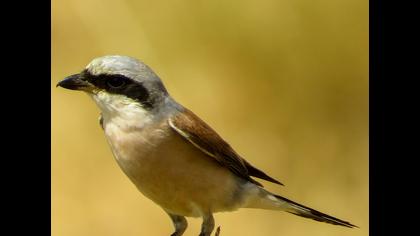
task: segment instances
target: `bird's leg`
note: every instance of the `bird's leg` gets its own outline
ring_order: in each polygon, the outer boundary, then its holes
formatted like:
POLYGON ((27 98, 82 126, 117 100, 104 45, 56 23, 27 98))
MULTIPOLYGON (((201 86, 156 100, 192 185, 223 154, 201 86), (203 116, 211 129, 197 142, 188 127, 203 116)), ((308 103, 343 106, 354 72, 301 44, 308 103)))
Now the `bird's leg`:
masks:
POLYGON ((215 234, 215 236, 219 236, 220 234, 220 227, 221 226, 217 227, 215 234))
POLYGON ((201 232, 199 236, 211 236, 211 234, 214 228, 215 223, 214 220, 213 215, 210 213, 203 217, 203 221, 201 229, 201 232))
POLYGON ((172 214, 167 212, 167 213, 170 217, 174 225, 175 229, 175 232, 170 236, 182 236, 185 231, 188 225, 186 218, 182 216, 172 214))

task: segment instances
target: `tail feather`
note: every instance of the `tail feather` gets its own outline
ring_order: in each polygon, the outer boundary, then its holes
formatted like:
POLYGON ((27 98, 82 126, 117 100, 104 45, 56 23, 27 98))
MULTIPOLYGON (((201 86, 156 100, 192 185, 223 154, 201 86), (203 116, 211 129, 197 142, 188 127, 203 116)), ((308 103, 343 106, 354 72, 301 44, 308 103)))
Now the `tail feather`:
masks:
POLYGON ((313 209, 300 204, 283 197, 278 195, 274 195, 277 199, 283 202, 286 202, 288 206, 285 210, 286 211, 293 214, 303 217, 312 219, 318 221, 332 224, 337 225, 339 225, 351 228, 355 227, 359 227, 348 222, 328 215, 313 209))

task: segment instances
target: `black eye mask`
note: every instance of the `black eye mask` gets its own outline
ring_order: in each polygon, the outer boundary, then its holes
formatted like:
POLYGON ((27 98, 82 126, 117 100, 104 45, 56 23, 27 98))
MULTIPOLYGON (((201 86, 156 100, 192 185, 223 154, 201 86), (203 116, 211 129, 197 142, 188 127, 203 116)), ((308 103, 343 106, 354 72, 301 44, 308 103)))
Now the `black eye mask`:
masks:
POLYGON ((124 95, 137 101, 142 104, 144 108, 148 109, 152 109, 154 105, 154 99, 151 97, 149 92, 142 83, 133 80, 123 75, 117 74, 114 75, 108 74, 93 75, 86 70, 84 70, 81 77, 85 80, 89 82, 98 88, 103 89, 110 93, 124 95))

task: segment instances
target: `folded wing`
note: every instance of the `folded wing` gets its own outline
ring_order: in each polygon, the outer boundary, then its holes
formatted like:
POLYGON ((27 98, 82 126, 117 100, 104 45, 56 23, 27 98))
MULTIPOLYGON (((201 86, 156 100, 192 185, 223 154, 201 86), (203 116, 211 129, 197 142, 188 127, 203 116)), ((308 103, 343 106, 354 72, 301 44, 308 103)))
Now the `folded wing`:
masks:
POLYGON ((184 108, 185 110, 177 114, 169 119, 169 124, 172 129, 207 155, 211 157, 221 165, 227 168, 238 176, 258 185, 262 186, 260 183, 252 179, 251 176, 266 180, 277 184, 284 185, 253 166, 235 152, 228 143, 221 138, 215 131, 202 120, 188 109, 184 108))

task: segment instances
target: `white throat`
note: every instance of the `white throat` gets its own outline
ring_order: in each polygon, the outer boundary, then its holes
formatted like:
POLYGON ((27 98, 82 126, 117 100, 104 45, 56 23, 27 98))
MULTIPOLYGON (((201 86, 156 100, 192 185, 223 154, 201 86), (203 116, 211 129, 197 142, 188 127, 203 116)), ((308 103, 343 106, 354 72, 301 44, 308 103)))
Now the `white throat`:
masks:
POLYGON ((146 126, 152 122, 153 114, 147 110, 143 108, 140 104, 132 99, 122 95, 112 94, 101 91, 95 94, 89 94, 101 110, 104 126, 109 125, 116 126, 116 128, 123 130, 142 129, 146 126))

